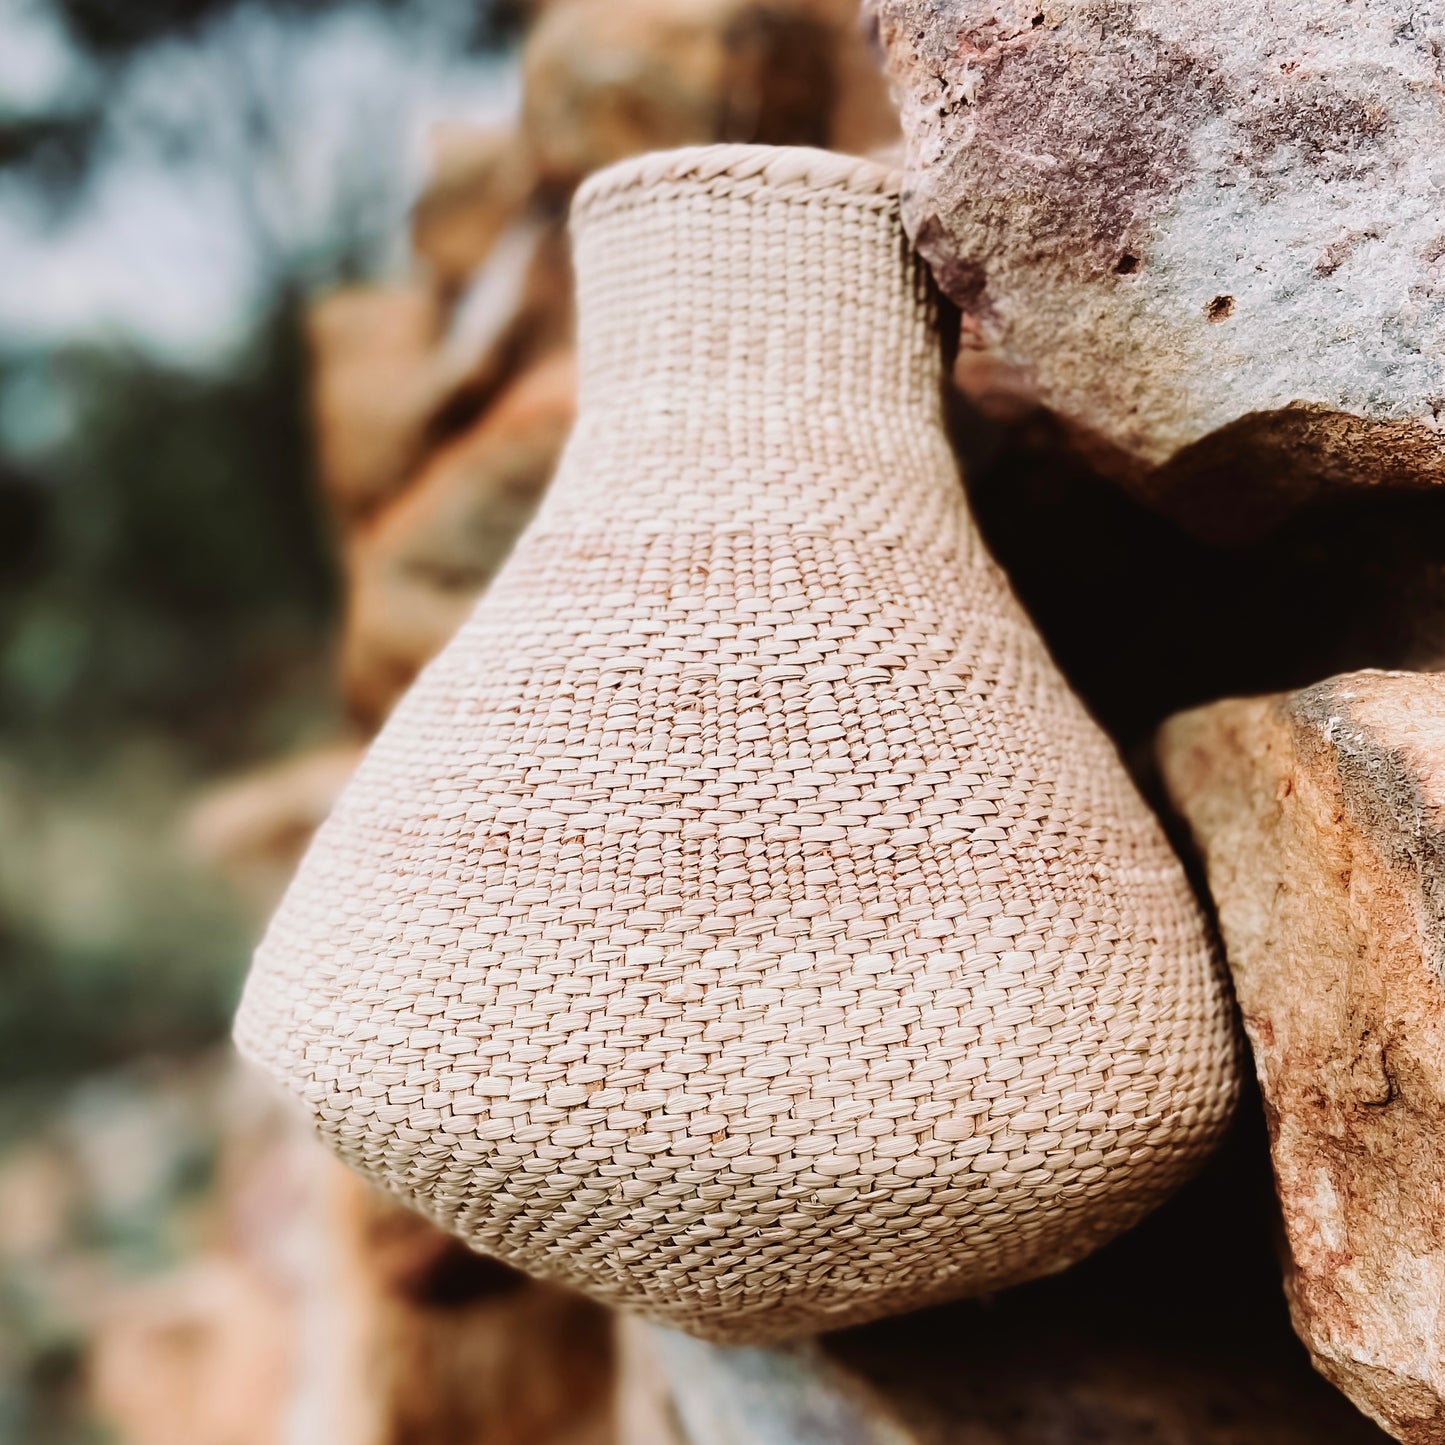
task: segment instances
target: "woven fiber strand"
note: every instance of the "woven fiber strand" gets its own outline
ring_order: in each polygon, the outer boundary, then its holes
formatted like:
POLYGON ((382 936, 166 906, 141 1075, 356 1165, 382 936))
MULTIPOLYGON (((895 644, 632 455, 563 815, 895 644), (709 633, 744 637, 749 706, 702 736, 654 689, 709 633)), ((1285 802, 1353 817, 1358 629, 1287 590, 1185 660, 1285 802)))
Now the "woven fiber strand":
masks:
POLYGON ((818 152, 723 146, 651 156, 603 172, 581 190, 573 212, 581 330, 579 419, 543 509, 473 616, 400 704, 311 849, 259 950, 236 1028, 241 1047, 299 1094, 343 1157, 488 1254, 712 1339, 760 1340, 854 1322, 1058 1270, 1136 1220, 1199 1164, 1230 1114, 1236 1074, 1232 1023, 1209 938, 1181 869, 1106 740, 1062 680, 973 527, 941 424, 942 371, 931 287, 901 232, 894 180, 877 166, 818 152))

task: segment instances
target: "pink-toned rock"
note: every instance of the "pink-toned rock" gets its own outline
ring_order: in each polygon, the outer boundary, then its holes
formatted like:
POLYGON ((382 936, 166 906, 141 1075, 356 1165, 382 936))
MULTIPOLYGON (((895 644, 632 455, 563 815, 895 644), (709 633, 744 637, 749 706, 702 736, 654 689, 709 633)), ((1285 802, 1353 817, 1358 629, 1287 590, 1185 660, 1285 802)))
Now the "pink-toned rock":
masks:
POLYGON ((401 497, 354 537, 347 556, 348 598, 343 641, 344 686, 350 708, 361 719, 375 722, 464 619, 476 597, 503 560, 541 498, 569 430, 575 409, 575 367, 571 352, 559 352, 522 375, 472 427, 439 451, 401 497))
POLYGON ((1445 1443, 1445 676, 1361 671, 1285 696, 1219 703, 1173 718, 1161 733, 1160 757, 1171 798, 1190 824, 1206 867, 1264 1097, 1287 1242, 1286 1281, 1294 1321, 1318 1368, 1368 1414, 1408 1445, 1445 1443))
POLYGON ((98 1416, 130 1445, 285 1445, 287 1404, 295 1342, 294 1325, 285 1300, 255 1271, 234 1259, 218 1255, 198 1260, 180 1272, 149 1285, 132 1289, 100 1323, 91 1347, 89 1391, 98 1416))
POLYGON ((430 136, 430 164, 427 180, 412 210, 412 249, 435 285, 448 297, 459 293, 502 234, 521 217, 535 181, 521 136, 511 129, 454 123, 435 126, 430 136))
MULTIPOLYGON (((800 98, 811 88, 815 100, 792 120, 797 136, 770 134, 743 137, 778 143, 822 134, 828 147, 859 156, 896 146, 900 139, 897 115, 870 29, 863 23, 857 0, 764 0, 763 4, 683 0, 659 5, 650 0, 593 0, 597 18, 610 11, 609 34, 642 38, 650 27, 656 34, 645 50, 679 35, 678 22, 694 33, 711 16, 722 41, 738 51, 758 50, 759 37, 774 37, 770 48, 784 59, 762 73, 800 98)), ((746 129, 749 111, 766 124, 757 102, 757 74, 742 66, 731 69, 732 82, 744 85, 732 103, 732 132, 746 129)), ((644 79, 636 59, 614 70, 613 86, 644 79)), ((526 0, 525 7, 535 16, 567 6, 572 0, 526 0)), ((572 72, 585 88, 595 67, 586 64, 572 72)), ((699 139, 737 139, 733 133, 699 139)))
POLYGON ((313 1277, 304 1293, 312 1334, 302 1349, 293 1418, 302 1425, 297 1440, 364 1445, 625 1445, 612 1437, 612 1318, 605 1310, 577 1295, 533 1281, 475 1253, 330 1159, 321 1159, 313 1201, 313 1277))
POLYGON ((321 478, 330 506, 347 522, 373 509, 402 484, 423 453, 426 428, 444 392, 436 359, 442 326, 442 312, 430 288, 401 284, 387 287, 347 287, 322 297, 311 306, 306 322, 312 365, 312 406, 321 478))
POLYGON ((833 100, 828 122, 828 147, 845 153, 863 155, 894 151, 902 144, 898 117, 871 28, 864 24, 857 0, 800 0, 805 12, 817 19, 832 37, 833 100))
POLYGON ((571 261, 565 229, 558 218, 525 214, 500 234, 456 298, 435 363, 446 396, 432 427, 432 439, 440 444, 475 422, 476 416, 498 401, 501 390, 547 356, 571 345, 574 324, 571 261))
POLYGON ((866 0, 900 97, 908 152, 904 220, 962 313, 965 350, 975 352, 991 386, 1021 394, 1058 414, 1097 462, 1202 528, 1239 529, 1246 506, 1262 521, 1326 487, 1445 481, 1445 118, 1440 95, 1445 9, 1392 0, 1362 5, 1326 0, 1187 0, 866 0))

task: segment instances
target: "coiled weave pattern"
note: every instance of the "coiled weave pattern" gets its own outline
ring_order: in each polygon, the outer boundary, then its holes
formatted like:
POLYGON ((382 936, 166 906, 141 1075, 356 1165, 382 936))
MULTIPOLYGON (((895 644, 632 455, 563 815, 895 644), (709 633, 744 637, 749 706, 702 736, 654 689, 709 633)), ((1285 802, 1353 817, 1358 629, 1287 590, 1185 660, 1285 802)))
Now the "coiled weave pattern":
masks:
POLYGON ((1181 869, 1110 745, 1073 697, 976 535, 941 426, 941 368, 930 284, 903 237, 893 179, 877 166, 824 153, 723 146, 644 157, 594 177, 573 208, 581 332, 579 420, 544 508, 472 618, 401 702, 307 856, 257 955, 236 1028, 240 1045, 301 1097, 336 1150, 481 1250, 680 1327, 718 1339, 765 1339, 862 1320, 1060 1269, 1140 1217, 1192 1170, 1219 1135, 1232 1104, 1236 1060, 1228 1006, 1205 928, 1181 869))

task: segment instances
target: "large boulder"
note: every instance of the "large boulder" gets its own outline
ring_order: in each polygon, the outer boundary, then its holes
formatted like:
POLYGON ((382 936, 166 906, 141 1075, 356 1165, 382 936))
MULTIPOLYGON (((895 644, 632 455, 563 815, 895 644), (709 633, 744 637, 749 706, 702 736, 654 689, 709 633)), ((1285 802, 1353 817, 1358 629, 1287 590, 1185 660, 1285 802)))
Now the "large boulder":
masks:
POLYGON ((1445 676, 1361 671, 1290 695, 1214 704, 1171 719, 1161 735, 1160 758, 1170 794, 1190 825, 1203 856, 1264 1098, 1287 1245, 1286 1285, 1295 1325, 1319 1369, 1371 1417, 1408 1445, 1445 1443, 1445 895, 1445 676))
POLYGON ((1364 5, 1325 0, 1261 0, 1247 7, 1209 0, 866 0, 900 97, 908 152, 904 220, 962 314, 966 383, 1040 403, 1061 417, 1096 462, 1205 529, 1259 521, 1326 487, 1445 481, 1445 115, 1440 84, 1445 6, 1389 0, 1364 5))

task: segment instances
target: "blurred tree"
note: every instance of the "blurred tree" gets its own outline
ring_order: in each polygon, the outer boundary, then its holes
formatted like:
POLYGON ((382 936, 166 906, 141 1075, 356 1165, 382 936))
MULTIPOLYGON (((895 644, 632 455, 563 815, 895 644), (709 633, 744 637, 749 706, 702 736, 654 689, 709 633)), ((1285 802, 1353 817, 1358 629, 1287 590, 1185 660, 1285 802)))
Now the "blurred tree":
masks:
MULTIPOLYGON (((75 40, 98 54, 124 53, 164 37, 195 32, 204 23, 256 0, 56 0, 75 40)), ((513 38, 520 23, 522 6, 514 0, 477 0, 470 40, 478 48, 494 46, 513 38)), ((269 0, 270 9, 306 14, 345 3, 349 0, 269 0)), ((399 10, 424 8, 424 0, 376 0, 380 5, 399 10)))
POLYGON ((0 170, 19 176, 39 193, 52 199, 72 197, 88 172, 101 127, 99 110, 88 107, 76 113, 0 118, 0 170))
POLYGON ((237 364, 218 375, 198 374, 130 352, 93 346, 0 370, 0 402, 33 385, 66 408, 62 438, 26 464, 0 468, 0 725, 14 742, 23 736, 34 750, 93 750, 129 726, 159 726, 220 757, 248 749, 242 731, 275 679, 321 654, 331 606, 329 556, 310 478, 303 373, 292 297, 257 332, 237 364))
POLYGON ((74 1075, 144 1053, 186 1048, 224 1033, 250 926, 218 883, 188 861, 173 818, 197 776, 238 760, 283 749, 299 734, 327 727, 326 666, 331 600, 329 557, 309 477, 302 369, 292 299, 277 309, 230 369, 201 375, 131 352, 92 346, 0 365, 0 410, 21 412, 36 452, 0 463, 0 1085, 74 1075))
POLYGON ((38 106, 15 106, 0 89, 0 171, 21 172, 53 197, 74 189, 88 174, 99 149, 106 105, 126 79, 128 65, 161 41, 202 41, 209 27, 240 12, 296 19, 314 18, 325 13, 369 8, 423 24, 462 19, 456 33, 461 48, 479 53, 498 51, 514 41, 521 27, 525 0, 473 0, 461 6, 448 0, 296 0, 49 0, 40 15, 58 21, 68 42, 87 66, 88 86, 59 88, 38 106))
MULTIPOLYGON (((334 732, 340 713, 331 694, 332 550, 313 484, 300 318, 311 290, 386 269, 407 199, 408 145, 425 117, 506 91, 486 56, 509 39, 515 12, 489 0, 0 0, 0 1174, 14 1139, 41 1135, 75 1093, 90 1090, 97 1120, 108 1114, 137 1060, 183 1056, 224 1036, 256 920, 196 859, 180 820, 209 776, 334 732)), ((0 1281, 0 1438, 36 1445, 96 1445, 102 1438, 79 1405, 81 1327, 38 1276, 31 1293, 0 1281)), ((145 1225, 159 1240, 176 1229, 159 1191, 145 1199, 145 1225)))
POLYGON ((229 265, 231 299, 197 329, 191 351, 120 336, 92 317, 0 340, 0 1087, 105 1067, 139 1053, 185 1049, 223 1034, 253 924, 187 857, 173 825, 199 778, 331 732, 338 716, 328 688, 334 593, 330 544, 312 481, 300 317, 311 289, 383 268, 405 204, 407 126, 469 75, 456 53, 499 46, 509 31, 505 7, 466 0, 8 0, 12 12, 36 28, 25 64, 0 65, 0 246, 17 237, 33 250, 0 258, 13 298, 37 252, 95 223, 94 240, 69 255, 122 276, 134 265, 140 317, 185 315, 188 295, 151 258, 178 219, 208 238, 184 256, 203 277, 229 265), (126 256, 110 250, 117 217, 126 256))

